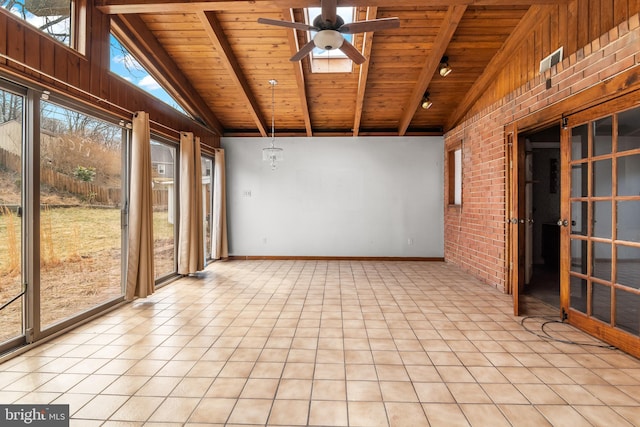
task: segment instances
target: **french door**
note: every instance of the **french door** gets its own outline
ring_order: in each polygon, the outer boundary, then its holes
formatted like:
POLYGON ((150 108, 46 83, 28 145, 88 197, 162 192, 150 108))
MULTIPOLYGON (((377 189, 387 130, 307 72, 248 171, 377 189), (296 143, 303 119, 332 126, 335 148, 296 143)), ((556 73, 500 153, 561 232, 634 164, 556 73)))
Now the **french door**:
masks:
POLYGON ((640 355, 640 109, 637 105, 637 94, 632 94, 565 118, 562 136, 562 157, 561 252, 561 306, 570 323, 636 356, 640 355))

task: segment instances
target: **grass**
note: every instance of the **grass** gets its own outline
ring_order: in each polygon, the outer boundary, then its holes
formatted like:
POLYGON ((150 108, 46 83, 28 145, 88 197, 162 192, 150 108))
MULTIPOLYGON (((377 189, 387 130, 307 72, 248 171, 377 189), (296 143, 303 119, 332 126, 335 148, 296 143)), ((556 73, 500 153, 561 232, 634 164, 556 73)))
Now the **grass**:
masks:
MULTIPOLYGON (((40 271, 41 319, 44 327, 122 294, 121 210, 116 208, 77 207, 53 208, 45 207, 41 212, 41 267, 40 271)), ((0 305, 19 293, 22 288, 20 270, 20 219, 5 208, 0 208, 0 294, 0 305)), ((168 212, 160 211, 153 214, 156 270, 159 276, 173 271, 174 226, 168 223, 168 212)), ((17 301, 0 313, 0 341, 19 334, 21 326, 21 304, 17 301)))

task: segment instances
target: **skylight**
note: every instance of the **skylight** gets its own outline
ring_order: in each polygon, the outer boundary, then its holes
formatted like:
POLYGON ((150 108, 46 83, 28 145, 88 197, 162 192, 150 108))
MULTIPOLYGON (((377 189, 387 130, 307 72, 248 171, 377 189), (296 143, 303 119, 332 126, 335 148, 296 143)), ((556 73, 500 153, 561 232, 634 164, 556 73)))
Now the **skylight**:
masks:
MULTIPOLYGON (((310 55, 312 72, 324 73, 347 72, 351 72, 353 68, 352 61, 341 51, 337 49, 328 51, 315 47, 310 55)), ((350 23, 354 21, 355 11, 355 7, 337 7, 337 14, 343 19, 345 23, 350 23)), ((321 8, 318 7, 306 8, 306 17, 308 25, 312 25, 315 18, 321 14, 321 8)), ((344 39, 349 42, 353 42, 353 35, 349 34, 343 34, 344 39)), ((316 32, 309 32, 309 41, 315 36, 316 32)))

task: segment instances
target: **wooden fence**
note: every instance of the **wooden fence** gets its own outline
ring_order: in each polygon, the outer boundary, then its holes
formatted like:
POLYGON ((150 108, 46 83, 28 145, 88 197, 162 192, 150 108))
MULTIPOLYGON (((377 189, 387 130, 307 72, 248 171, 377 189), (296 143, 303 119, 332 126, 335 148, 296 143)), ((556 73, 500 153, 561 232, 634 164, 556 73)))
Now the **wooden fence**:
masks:
MULTIPOLYGON (((42 167, 40 171, 40 183, 55 191, 64 192, 69 193, 77 197, 83 202, 113 205, 117 206, 122 204, 122 192, 121 188, 108 187, 100 186, 90 182, 81 181, 73 177, 61 173, 47 167, 42 167)), ((0 149, 0 167, 13 172, 21 173, 22 167, 20 156, 14 154, 4 149, 0 149)), ((153 205, 156 207, 168 205, 168 190, 167 187, 153 190, 153 205)))

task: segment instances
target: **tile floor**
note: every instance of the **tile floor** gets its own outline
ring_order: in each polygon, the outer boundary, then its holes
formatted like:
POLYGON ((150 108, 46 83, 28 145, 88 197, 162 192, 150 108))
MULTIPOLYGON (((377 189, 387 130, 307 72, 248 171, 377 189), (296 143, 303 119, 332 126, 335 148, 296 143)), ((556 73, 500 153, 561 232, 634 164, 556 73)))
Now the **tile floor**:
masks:
MULTIPOLYGON (((215 263, 196 277, 184 278, 160 289, 147 300, 139 300, 0 365, 0 403, 69 403, 73 426, 357 426, 621 426, 640 425, 640 361, 619 351, 601 347, 601 343, 565 324, 549 324, 544 330, 555 338, 589 345, 573 345, 539 337, 543 318, 526 318, 524 330, 520 318, 513 318, 510 297, 480 283, 449 264, 428 262, 280 261, 234 261, 215 263)), ((556 314, 543 304, 528 300, 529 311, 539 314, 556 314)))

